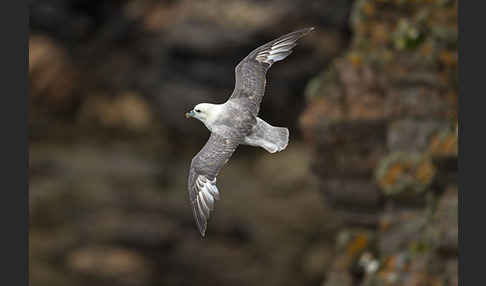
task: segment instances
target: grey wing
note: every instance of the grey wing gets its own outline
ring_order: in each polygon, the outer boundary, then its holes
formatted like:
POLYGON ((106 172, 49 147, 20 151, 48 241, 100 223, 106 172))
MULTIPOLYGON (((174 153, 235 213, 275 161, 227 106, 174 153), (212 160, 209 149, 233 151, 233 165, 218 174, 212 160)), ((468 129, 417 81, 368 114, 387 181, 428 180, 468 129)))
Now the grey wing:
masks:
POLYGON ((254 116, 258 114, 261 101, 264 96, 267 70, 271 67, 273 63, 284 59, 292 53, 292 49, 297 45, 296 41, 314 29, 312 27, 299 30, 282 36, 255 49, 236 66, 235 71, 236 77, 235 88, 229 100, 242 100, 250 109, 254 116))
POLYGON ((240 142, 234 139, 228 139, 212 132, 210 138, 197 155, 192 159, 189 173, 188 186, 189 196, 193 211, 194 217, 201 235, 204 237, 210 213, 214 208, 215 200, 219 200, 219 191, 216 185, 216 178, 219 172, 233 154, 240 142))

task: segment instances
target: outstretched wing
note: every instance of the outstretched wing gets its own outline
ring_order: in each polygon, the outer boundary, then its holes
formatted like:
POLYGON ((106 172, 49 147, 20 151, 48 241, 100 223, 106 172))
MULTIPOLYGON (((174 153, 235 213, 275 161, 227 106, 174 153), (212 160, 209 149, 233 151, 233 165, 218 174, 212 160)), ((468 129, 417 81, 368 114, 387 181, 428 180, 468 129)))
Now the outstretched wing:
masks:
POLYGON ((296 41, 314 29, 312 27, 299 30, 282 36, 255 49, 237 65, 235 69, 236 77, 235 88, 229 100, 243 100, 245 104, 249 105, 250 109, 255 116, 258 114, 261 101, 264 95, 266 78, 265 78, 267 70, 271 67, 273 63, 284 59, 292 53, 292 49, 297 45, 296 41))
POLYGON ((192 205, 193 213, 195 219, 199 230, 204 237, 210 213, 214 208, 215 200, 219 200, 219 191, 216 185, 216 178, 220 170, 233 154, 239 144, 238 140, 228 139, 212 132, 210 138, 197 155, 192 159, 189 173, 188 184, 189 197, 192 205))

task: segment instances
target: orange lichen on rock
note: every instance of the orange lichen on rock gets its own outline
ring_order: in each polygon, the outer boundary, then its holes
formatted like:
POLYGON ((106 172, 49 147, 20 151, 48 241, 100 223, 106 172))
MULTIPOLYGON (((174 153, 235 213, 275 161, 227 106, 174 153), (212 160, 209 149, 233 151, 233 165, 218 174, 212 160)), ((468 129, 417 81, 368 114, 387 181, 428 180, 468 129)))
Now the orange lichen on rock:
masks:
POLYGON ((446 131, 433 136, 430 142, 429 147, 429 151, 432 156, 457 156, 458 150, 458 140, 457 133, 453 131, 446 131))
POLYGON ((377 274, 377 278, 382 281, 385 285, 396 285, 400 277, 399 277, 401 273, 408 272, 409 264, 406 258, 406 255, 402 253, 390 256, 389 256, 384 259, 383 267, 381 269, 377 274))
POLYGON ((351 257, 355 257, 359 254, 368 246, 370 241, 368 236, 364 234, 361 233, 356 236, 348 245, 347 250, 347 254, 351 257))
POLYGON ((432 178, 434 177, 436 171, 432 163, 428 160, 422 160, 418 165, 416 169, 416 173, 415 175, 418 180, 424 185, 426 185, 430 183, 432 178))
POLYGON ((337 258, 336 263, 337 268, 343 270, 349 269, 359 258, 366 249, 370 247, 371 242, 371 238, 369 233, 361 231, 357 231, 359 232, 346 233, 345 236, 348 236, 344 245, 343 244, 340 253, 342 254, 337 258))
POLYGON ((440 53, 439 58, 441 63, 448 68, 456 68, 458 63, 458 56, 457 51, 453 51, 445 50, 440 53))
POLYGON ((395 183, 401 175, 405 172, 406 166, 397 163, 389 168, 387 175, 382 177, 379 181, 379 185, 384 188, 387 186, 395 184, 395 183))
POLYGON ((350 53, 348 56, 348 58, 352 65, 356 68, 360 67, 362 63, 362 56, 356 53, 350 53))
POLYGON ((428 187, 435 177, 436 170, 429 157, 425 154, 412 154, 397 152, 398 153, 393 153, 384 159, 382 161, 378 166, 376 175, 377 183, 384 192, 389 195, 395 195, 406 192, 404 193, 421 193, 428 187))

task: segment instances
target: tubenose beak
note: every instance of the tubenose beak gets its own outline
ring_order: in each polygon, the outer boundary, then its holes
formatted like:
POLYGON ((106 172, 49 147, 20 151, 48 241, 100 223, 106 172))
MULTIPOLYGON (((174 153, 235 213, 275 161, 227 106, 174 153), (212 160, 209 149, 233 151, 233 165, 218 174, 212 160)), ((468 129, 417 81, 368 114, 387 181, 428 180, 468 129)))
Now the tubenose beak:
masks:
POLYGON ((189 112, 185 113, 185 116, 188 120, 190 117, 194 117, 195 114, 193 110, 192 110, 189 112))

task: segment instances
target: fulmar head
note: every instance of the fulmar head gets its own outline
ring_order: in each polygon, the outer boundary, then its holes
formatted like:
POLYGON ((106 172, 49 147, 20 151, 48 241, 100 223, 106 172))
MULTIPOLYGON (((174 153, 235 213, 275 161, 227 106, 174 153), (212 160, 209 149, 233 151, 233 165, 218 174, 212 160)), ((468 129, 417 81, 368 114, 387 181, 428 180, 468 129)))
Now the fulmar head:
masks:
POLYGON ((186 118, 190 118, 192 117, 197 119, 201 121, 205 124, 207 125, 212 123, 217 117, 219 113, 220 109, 220 104, 200 103, 195 106, 191 111, 185 114, 186 118))

